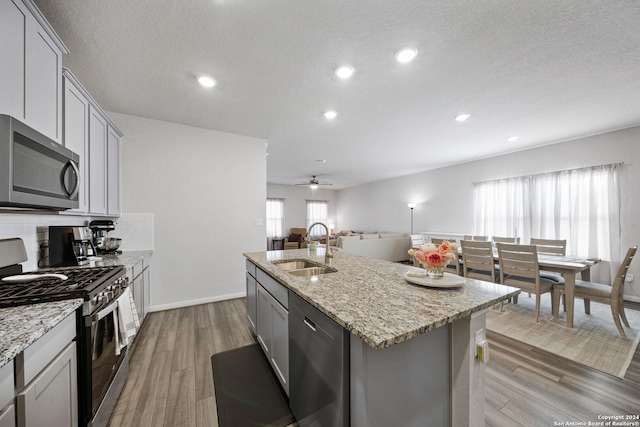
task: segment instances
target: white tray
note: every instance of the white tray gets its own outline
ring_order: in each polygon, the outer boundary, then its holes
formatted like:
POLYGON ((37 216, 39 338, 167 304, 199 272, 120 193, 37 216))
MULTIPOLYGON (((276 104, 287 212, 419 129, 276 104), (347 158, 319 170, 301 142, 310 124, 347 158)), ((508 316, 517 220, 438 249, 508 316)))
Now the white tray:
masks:
POLYGON ((419 277, 411 276, 407 273, 404 274, 404 279, 409 282, 415 284, 428 287, 441 288, 453 288, 463 286, 465 281, 464 277, 449 273, 445 272, 443 278, 430 278, 425 275, 424 277, 419 277))

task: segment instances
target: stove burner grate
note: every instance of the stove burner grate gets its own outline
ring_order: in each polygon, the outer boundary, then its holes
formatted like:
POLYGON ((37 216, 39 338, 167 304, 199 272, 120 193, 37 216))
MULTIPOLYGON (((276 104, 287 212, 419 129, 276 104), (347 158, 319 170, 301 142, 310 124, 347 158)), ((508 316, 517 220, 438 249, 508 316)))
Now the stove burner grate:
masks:
POLYGON ((79 268, 75 267, 40 270, 36 273, 58 273, 66 275, 69 279, 47 278, 39 279, 26 283, 8 283, 0 282, 0 308, 77 298, 90 299, 103 285, 107 285, 111 278, 116 276, 125 269, 121 266, 112 266, 110 267, 99 267, 79 268))

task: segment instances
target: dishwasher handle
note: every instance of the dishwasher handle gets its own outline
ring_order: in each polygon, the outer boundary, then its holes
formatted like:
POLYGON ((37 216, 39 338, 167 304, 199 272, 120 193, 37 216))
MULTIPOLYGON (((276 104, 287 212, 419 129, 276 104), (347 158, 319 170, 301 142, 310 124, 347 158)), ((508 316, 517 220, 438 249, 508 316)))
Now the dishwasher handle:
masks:
POLYGON ((316 332, 316 326, 314 322, 306 317, 305 315, 304 320, 304 324, 310 329, 314 332, 316 332))

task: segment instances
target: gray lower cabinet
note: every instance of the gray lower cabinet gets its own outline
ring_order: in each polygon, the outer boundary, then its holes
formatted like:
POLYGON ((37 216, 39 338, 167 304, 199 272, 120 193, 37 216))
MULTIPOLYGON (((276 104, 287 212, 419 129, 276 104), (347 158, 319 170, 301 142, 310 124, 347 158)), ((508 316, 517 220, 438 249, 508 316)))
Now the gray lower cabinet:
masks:
MULTIPOLYGON (((261 270, 257 269, 255 287, 256 312, 255 319, 257 339, 283 388, 287 395, 289 394, 289 365, 288 294, 285 288, 261 270)), ((252 276, 247 273, 247 284, 252 276)), ((247 315, 250 316, 248 307, 247 315)))
POLYGON ((76 347, 75 342, 71 342, 33 381, 15 397, 18 411, 18 427, 41 426, 49 425, 62 427, 78 425, 77 392, 77 370, 76 347))
POLYGON ((246 300, 247 312, 248 326, 255 335, 257 333, 256 329, 257 307, 256 280, 248 271, 246 274, 246 300))
POLYGON ((14 398, 15 394, 14 387, 14 382, 13 363, 9 363, 0 368, 0 427, 15 427, 15 413, 14 398))
POLYGON ((0 369, 0 406, 6 405, 0 412, 0 427, 16 426, 21 427, 37 427, 42 426, 73 427, 78 425, 77 353, 75 340, 76 334, 76 313, 74 312, 16 356, 14 360, 0 369))
POLYGON ((129 287, 133 297, 136 309, 140 322, 142 322, 146 316, 149 308, 150 294, 150 267, 149 258, 145 258, 137 263, 127 270, 127 274, 129 281, 129 287))

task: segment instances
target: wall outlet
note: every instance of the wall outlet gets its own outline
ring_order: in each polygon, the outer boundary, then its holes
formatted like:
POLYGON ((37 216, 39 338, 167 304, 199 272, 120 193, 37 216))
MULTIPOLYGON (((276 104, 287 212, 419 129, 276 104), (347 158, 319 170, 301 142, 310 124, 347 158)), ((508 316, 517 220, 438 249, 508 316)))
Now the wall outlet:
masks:
POLYGON ((634 274, 627 274, 625 278, 625 282, 632 283, 634 282, 634 274))
POLYGON ((484 328, 481 328, 475 332, 475 350, 474 355, 477 359, 478 355, 478 346, 481 342, 485 340, 485 332, 484 328))

